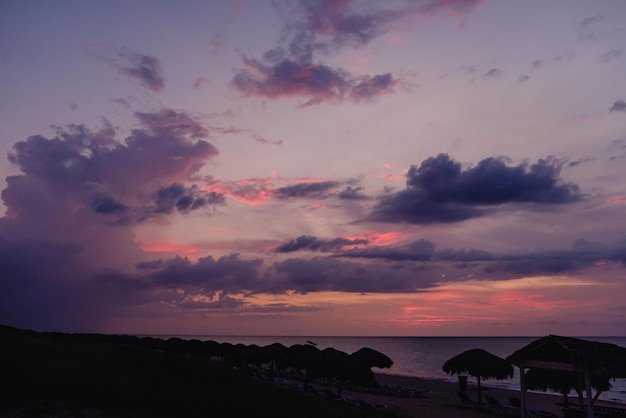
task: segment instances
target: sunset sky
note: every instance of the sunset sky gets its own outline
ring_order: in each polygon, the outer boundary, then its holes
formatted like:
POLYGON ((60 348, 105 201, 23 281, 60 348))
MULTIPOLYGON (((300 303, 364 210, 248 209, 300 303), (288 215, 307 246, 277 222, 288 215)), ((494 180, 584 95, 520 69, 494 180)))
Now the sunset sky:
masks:
POLYGON ((405 0, 152 1, 4 0, 0 3, 0 186, 0 323, 23 328, 77 332, 200 335, 486 335, 625 335, 626 320, 626 1, 405 0))

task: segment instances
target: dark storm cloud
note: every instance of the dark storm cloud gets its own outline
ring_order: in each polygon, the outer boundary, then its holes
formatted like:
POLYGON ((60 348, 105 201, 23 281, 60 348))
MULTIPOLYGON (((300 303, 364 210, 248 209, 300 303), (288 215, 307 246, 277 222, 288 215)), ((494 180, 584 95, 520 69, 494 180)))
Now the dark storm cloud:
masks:
POLYGON ((243 259, 235 254, 219 258, 203 257, 194 262, 182 257, 142 264, 138 274, 118 272, 109 272, 98 274, 96 282, 108 289, 116 289, 110 295, 123 294, 131 304, 159 303, 165 299, 177 306, 187 303, 194 296, 214 297, 219 294, 232 295, 278 294, 288 292, 305 293, 323 291, 368 292, 414 292, 433 286, 441 280, 441 271, 437 266, 421 265, 405 261, 390 263, 366 264, 326 257, 307 259, 292 258, 266 267, 261 259, 243 259))
POLYGON ((16 217, 27 217, 46 209, 27 197, 44 186, 53 206, 77 205, 90 208, 97 214, 117 216, 121 224, 146 220, 157 214, 167 214, 174 208, 184 212, 223 202, 223 196, 216 193, 201 192, 195 185, 185 187, 180 182, 188 181, 209 159, 217 154, 217 149, 208 142, 194 139, 206 133, 204 128, 184 113, 167 110, 152 114, 142 113, 136 115, 146 128, 134 130, 122 143, 115 139, 115 130, 109 125, 95 133, 81 125, 71 125, 58 131, 57 136, 49 139, 40 135, 32 136, 15 144, 9 159, 24 174, 7 178, 8 187, 3 192, 3 198, 8 211, 16 217))
POLYGON ((93 209, 96 213, 109 214, 114 214, 127 211, 129 207, 123 204, 116 201, 110 197, 98 197, 93 200, 92 205, 93 209))
POLYGON ((123 272, 104 272, 97 274, 96 281, 102 286, 115 289, 128 295, 131 300, 159 302, 165 297, 177 305, 186 302, 193 295, 212 297, 221 292, 222 294, 257 293, 263 286, 264 279, 261 270, 263 263, 262 259, 242 259, 238 254, 231 254, 215 259, 211 256, 201 257, 196 262, 180 257, 164 260, 158 260, 141 263, 136 266, 140 274, 131 274, 123 272))
POLYGON ((83 302, 69 281, 74 257, 80 254, 81 248, 74 244, 61 244, 43 240, 24 242, 0 237, 0 323, 21 327, 31 327, 36 323, 41 328, 56 329, 73 325, 80 321, 79 313, 84 307, 83 302))
POLYGON ((327 0, 309 1, 301 0, 293 2, 284 2, 277 6, 288 20, 282 29, 281 44, 265 53, 262 61, 243 56, 245 69, 239 71, 233 79, 233 86, 245 95, 275 99, 285 97, 303 97, 300 107, 305 107, 326 102, 341 102, 348 100, 359 102, 369 102, 384 94, 390 93, 401 83, 389 73, 374 75, 354 75, 343 69, 330 67, 320 62, 318 56, 337 51, 345 47, 361 47, 385 33, 399 20, 417 16, 463 16, 472 11, 479 1, 465 0, 437 0, 418 3, 405 2, 392 9, 371 8, 359 11, 360 4, 350 0, 327 0))
MULTIPOLYGON (((604 262, 616 262, 626 265, 626 239, 610 245, 589 242, 583 239, 576 240, 570 249, 554 250, 544 250, 510 253, 498 253, 477 249, 437 249, 434 243, 423 239, 404 246, 380 247, 373 247, 334 252, 333 257, 375 259, 391 262, 408 260, 432 268, 437 265, 441 267, 446 266, 448 271, 457 270, 467 270, 484 279, 494 279, 503 280, 527 276, 565 274, 574 274, 582 270, 604 262)), ((460 275, 458 279, 446 279, 449 280, 465 280, 466 275, 460 275)))
POLYGON ((330 181, 323 181, 325 182, 301 183, 282 187, 276 190, 275 196, 280 199, 297 198, 307 198, 311 197, 316 198, 320 198, 327 197, 339 184, 338 182, 330 181))
POLYGON ((626 111, 626 102, 623 100, 616 100, 610 109, 611 112, 618 111, 626 111))
POLYGON ((165 85, 165 81, 162 75, 160 60, 154 56, 140 54, 126 49, 117 54, 125 62, 116 64, 120 73, 124 74, 140 82, 145 87, 155 92, 161 91, 165 85))
POLYGON ((164 261, 160 270, 152 272, 142 278, 142 280, 154 286, 170 288, 189 287, 199 291, 209 293, 218 291, 233 292, 241 292, 247 289, 253 290, 257 288, 260 277, 260 269, 263 263, 262 259, 252 259, 248 260, 240 258, 236 253, 216 259, 210 256, 200 258, 195 262, 179 257, 164 261))
POLYGON ((484 215, 488 210, 507 203, 557 204, 571 203, 581 200, 582 196, 577 185, 569 183, 563 183, 560 179, 560 172, 563 162, 551 158, 540 160, 534 165, 521 164, 514 166, 507 165, 503 159, 489 158, 480 161, 476 166, 462 170, 461 165, 453 160, 446 153, 424 160, 420 166, 411 166, 407 174, 406 189, 399 192, 381 197, 370 216, 369 220, 388 222, 406 222, 420 224, 427 224, 441 222, 456 222, 484 215))
POLYGON ((626 265, 626 237, 620 241, 613 247, 608 250, 607 258, 608 260, 621 262, 624 265, 626 265))
POLYGON ((323 258, 307 259, 299 259, 293 258, 273 265, 276 276, 275 281, 270 284, 271 288, 266 290, 277 292, 289 289, 302 294, 322 291, 371 292, 391 293, 396 292, 413 292, 433 286, 439 278, 437 273, 421 266, 416 266, 409 263, 397 263, 393 265, 373 265, 349 262, 336 259, 323 258))
POLYGON ((369 241, 365 239, 355 239, 337 238, 330 240, 321 240, 314 236, 301 235, 277 247, 274 251, 278 253, 282 253, 293 252, 303 250, 327 252, 335 251, 347 246, 361 245, 365 245, 369 243, 369 241))
POLYGON ((139 270, 157 270, 163 267, 163 261, 162 259, 158 259, 156 260, 141 262, 140 262, 136 264, 136 268, 139 270))
POLYGON ((556 274, 573 273, 592 266, 598 261, 605 260, 607 255, 606 250, 600 251, 573 247, 571 250, 551 251, 549 250, 531 253, 509 254, 501 254, 492 257, 492 261, 485 265, 483 271, 487 273, 509 273, 519 276, 552 275, 556 274))
POLYGON ((435 244, 427 240, 422 239, 407 246, 399 247, 375 247, 359 249, 351 249, 335 255, 342 257, 355 258, 378 259, 392 260, 396 261, 401 260, 426 261, 432 260, 435 254, 435 244))
MULTIPOLYGON (((100 282, 118 289, 114 294, 124 294, 135 303, 160 302, 165 296, 173 305, 202 307, 191 302, 191 295, 206 296, 213 300, 219 295, 245 294, 249 296, 256 294, 278 294, 288 292, 304 293, 328 291, 394 293, 399 292, 418 292, 445 282, 456 282, 476 278, 484 280, 504 280, 537 275, 550 275, 577 272, 603 260, 615 261, 626 265, 626 238, 610 247, 578 239, 570 249, 501 254, 475 249, 437 249, 433 242, 422 239, 405 246, 394 248, 374 248, 363 250, 349 250, 342 253, 344 258, 379 258, 376 262, 355 262, 341 259, 338 254, 328 257, 317 257, 312 259, 292 258, 266 266, 261 259, 244 259, 235 254, 219 258, 203 257, 194 262, 182 257, 144 262, 137 265, 140 274, 104 273, 99 276, 100 282)), ((301 239, 302 247, 319 242, 314 239, 301 239)))
MULTIPOLYGON (((0 221, 0 322, 40 329, 70 329, 98 326, 98 321, 117 309, 120 314, 135 306, 158 299, 144 282, 121 274, 116 275, 129 279, 122 282, 95 280, 105 270, 115 272, 114 266, 133 265, 144 256, 131 229, 124 225, 167 217, 173 210, 184 213, 223 202, 222 194, 205 192, 193 184, 196 174, 218 152, 214 146, 201 139, 207 131, 184 112, 163 110, 159 112, 136 114, 141 125, 120 141, 116 136, 116 130, 105 120, 104 127, 95 132, 82 125, 71 125, 58 129, 55 136, 34 135, 15 144, 8 158, 19 174, 8 176, 2 197, 7 213, 0 221)), ((137 265, 139 272, 162 272, 166 262, 145 262, 137 265)))

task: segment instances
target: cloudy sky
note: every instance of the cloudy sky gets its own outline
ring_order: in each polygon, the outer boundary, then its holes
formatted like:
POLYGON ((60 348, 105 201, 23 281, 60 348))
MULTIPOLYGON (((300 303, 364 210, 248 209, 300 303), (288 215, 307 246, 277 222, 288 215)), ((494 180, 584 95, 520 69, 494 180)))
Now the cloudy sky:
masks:
POLYGON ((0 5, 0 189, 0 323, 39 330, 157 334, 352 335, 623 335, 626 324, 626 7, 625 1, 401 0, 381 2, 353 0, 199 1, 109 1, 105 2, 4 0, 0 5))

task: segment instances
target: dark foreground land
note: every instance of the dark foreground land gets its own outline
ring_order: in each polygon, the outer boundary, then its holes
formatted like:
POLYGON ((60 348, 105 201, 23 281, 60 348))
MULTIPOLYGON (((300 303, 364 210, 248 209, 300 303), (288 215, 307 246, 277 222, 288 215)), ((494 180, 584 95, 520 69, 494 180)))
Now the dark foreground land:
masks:
POLYGON ((156 349, 133 337, 108 337, 100 335, 49 333, 41 333, 0 326, 0 417, 277 417, 395 417, 392 411, 373 408, 364 408, 333 400, 317 398, 252 377, 225 364, 211 360, 197 353, 156 349))

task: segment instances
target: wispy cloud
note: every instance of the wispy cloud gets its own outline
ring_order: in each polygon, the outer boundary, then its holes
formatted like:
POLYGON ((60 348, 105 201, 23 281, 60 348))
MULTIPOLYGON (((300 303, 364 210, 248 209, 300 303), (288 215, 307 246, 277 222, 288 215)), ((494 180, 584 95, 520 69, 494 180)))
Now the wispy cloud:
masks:
POLYGON ((610 112, 621 111, 626 111, 626 102, 623 100, 618 100, 614 102, 610 109, 610 112))
POLYGON ((145 87, 154 92, 160 92, 165 86, 165 81, 162 74, 161 62, 157 57, 141 54, 125 49, 117 54, 121 61, 114 61, 120 73, 138 81, 145 87))

